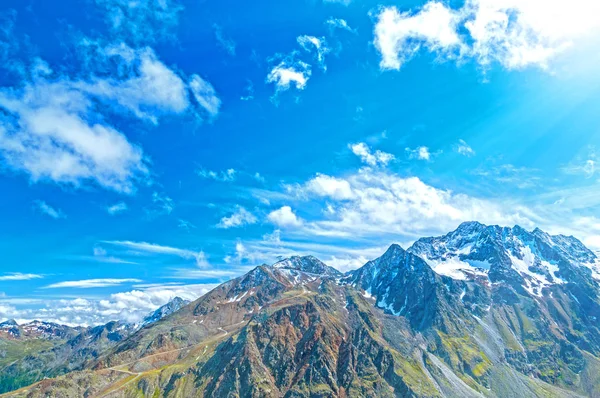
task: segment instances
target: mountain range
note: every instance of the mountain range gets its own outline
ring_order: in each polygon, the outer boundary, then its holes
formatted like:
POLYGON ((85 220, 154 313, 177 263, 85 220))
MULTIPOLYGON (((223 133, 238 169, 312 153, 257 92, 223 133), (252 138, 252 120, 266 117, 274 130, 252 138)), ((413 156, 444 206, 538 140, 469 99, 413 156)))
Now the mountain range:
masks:
POLYGON ((178 298, 152 314, 138 326, 114 322, 92 328, 24 336, 29 327, 11 322, 0 324, 0 330, 18 330, 17 335, 0 331, 0 344, 13 344, 9 360, 0 360, 0 391, 11 397, 189 397, 194 396, 221 397, 600 397, 600 284, 600 259, 576 238, 515 227, 488 226, 468 221, 444 236, 418 239, 407 251, 393 243, 382 256, 345 275, 312 256, 292 257, 270 265, 260 265, 246 274, 223 284, 189 304, 178 298), (34 344, 28 351, 13 348, 34 344))

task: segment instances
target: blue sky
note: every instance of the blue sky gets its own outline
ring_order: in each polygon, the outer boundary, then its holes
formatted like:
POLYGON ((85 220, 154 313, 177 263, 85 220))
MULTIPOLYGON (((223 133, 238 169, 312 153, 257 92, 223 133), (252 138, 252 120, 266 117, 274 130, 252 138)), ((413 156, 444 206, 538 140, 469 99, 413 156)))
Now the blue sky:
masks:
POLYGON ((596 73, 600 7, 593 2, 472 0, 444 2, 408 1, 322 1, 258 2, 157 0, 62 0, 60 6, 39 0, 7 0, 0 9, 0 253, 0 318, 43 319, 72 324, 94 324, 116 318, 133 321, 177 295, 190 299, 256 265, 293 254, 313 254, 342 270, 356 268, 395 241, 406 247, 418 237, 442 234, 469 220, 573 234, 593 249, 600 249, 600 223, 597 166, 599 133, 600 79, 596 73))

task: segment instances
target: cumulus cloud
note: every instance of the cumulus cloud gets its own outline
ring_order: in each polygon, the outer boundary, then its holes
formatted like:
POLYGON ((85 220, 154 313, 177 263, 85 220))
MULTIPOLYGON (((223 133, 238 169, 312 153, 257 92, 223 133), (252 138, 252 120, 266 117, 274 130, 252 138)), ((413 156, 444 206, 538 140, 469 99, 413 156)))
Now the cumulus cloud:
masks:
POLYGON ((301 186, 294 188, 297 192, 308 192, 324 197, 329 197, 338 200, 344 200, 354 198, 354 193, 348 181, 344 179, 334 177, 323 174, 318 174, 301 186))
POLYGON ((357 239, 378 237, 390 242, 399 236, 406 240, 410 237, 444 233, 453 229, 463 221, 478 220, 484 223, 507 225, 519 224, 525 227, 533 226, 534 217, 529 209, 513 204, 478 198, 429 185, 417 177, 402 177, 393 173, 367 168, 345 177, 331 177, 339 185, 348 187, 346 195, 340 195, 338 190, 330 189, 315 190, 311 181, 298 186, 305 191, 299 198, 304 197, 311 209, 320 204, 325 207, 335 205, 335 212, 324 212, 323 216, 294 223, 296 219, 289 206, 282 207, 271 221, 282 218, 286 214, 297 227, 296 232, 309 236, 325 236, 333 238, 357 239))
POLYGON ((600 3, 588 0, 577 0, 567 6, 560 0, 541 1, 537 0, 467 0, 461 8, 454 9, 438 1, 430 1, 417 11, 403 13, 393 6, 382 8, 377 17, 374 43, 381 55, 381 69, 399 69, 423 47, 443 58, 450 59, 472 59, 485 68, 495 62, 508 69, 517 69, 529 66, 547 67, 550 60, 580 40, 593 36, 600 28, 600 20, 595 17, 600 11, 600 3))
POLYGON ((319 65, 323 70, 327 69, 325 62, 325 55, 331 51, 327 45, 326 41, 324 37, 318 38, 314 36, 303 35, 298 37, 297 36, 297 41, 300 46, 306 51, 310 53, 314 53, 315 59, 319 65))
POLYGON ((311 75, 311 69, 310 65, 301 61, 290 62, 292 61, 281 61, 279 64, 272 68, 267 77, 266 81, 269 83, 275 84, 277 91, 284 91, 289 89, 293 86, 299 90, 303 90, 305 87, 311 75))
POLYGON ((114 113, 157 124, 161 116, 169 114, 192 115, 196 118, 214 118, 219 111, 220 101, 211 85, 194 74, 188 80, 164 64, 149 47, 132 48, 122 42, 106 46, 99 42, 83 38, 78 49, 84 63, 77 78, 70 77, 53 72, 43 60, 33 63, 27 76, 18 87, 0 87, 0 158, 10 169, 27 174, 33 182, 45 181, 78 187, 90 183, 118 192, 133 193, 137 182, 149 180, 148 160, 142 150, 109 122, 114 113))
POLYGON ((217 225, 218 228, 226 229, 240 227, 246 225, 254 224, 258 221, 256 217, 251 213, 243 207, 238 206, 234 213, 227 217, 223 217, 217 225))
POLYGON ((424 146, 421 146, 414 149, 408 148, 405 149, 408 154, 409 159, 415 159, 428 161, 431 160, 432 155, 428 147, 424 146))
POLYGON ((73 86, 88 94, 117 105, 132 112, 137 117, 148 120, 156 124, 158 120, 158 115, 169 113, 183 113, 189 106, 189 101, 186 84, 179 75, 160 61, 151 48, 133 49, 120 42, 119 45, 111 46, 101 49, 99 55, 118 63, 120 68, 120 77, 102 78, 94 77, 87 81, 74 82, 73 86))
POLYGON ((291 208, 290 206, 285 206, 273 211, 268 214, 267 219, 274 224, 281 227, 297 227, 302 225, 302 221, 298 218, 291 208))
POLYGON ((168 282, 157 284, 142 284, 134 285, 132 290, 111 294, 105 297, 97 298, 90 298, 82 297, 71 299, 22 299, 0 298, 0 319, 14 318, 20 323, 39 320, 75 326, 91 326, 106 323, 110 321, 119 320, 130 323, 136 323, 140 321, 147 315, 176 297, 193 301, 217 286, 213 284, 187 284, 168 282))
POLYGON ((62 211, 51 206, 44 201, 38 200, 34 202, 36 209, 42 213, 54 219, 66 218, 66 217, 62 211))
POLYGON ((423 44, 431 51, 447 52, 462 47, 462 42, 456 30, 460 19, 459 14, 441 3, 435 2, 429 2, 416 14, 402 13, 395 7, 385 7, 378 16, 378 20, 375 26, 375 45, 381 55, 380 65, 382 69, 398 69, 416 53, 423 44))
POLYGON ((9 167, 28 174, 33 182, 46 181, 79 186, 86 181, 93 181, 102 187, 121 192, 132 192, 135 181, 144 178, 149 172, 141 149, 130 143, 124 135, 109 125, 102 122, 100 116, 96 114, 90 98, 64 81, 51 82, 40 81, 27 85, 21 90, 0 89, 0 107, 5 112, 0 118, 0 155, 9 167))
POLYGON ((386 166, 390 162, 394 160, 394 155, 378 150, 373 153, 371 149, 367 144, 360 142, 362 143, 350 144, 349 147, 354 154, 360 158, 362 162, 370 166, 386 166))

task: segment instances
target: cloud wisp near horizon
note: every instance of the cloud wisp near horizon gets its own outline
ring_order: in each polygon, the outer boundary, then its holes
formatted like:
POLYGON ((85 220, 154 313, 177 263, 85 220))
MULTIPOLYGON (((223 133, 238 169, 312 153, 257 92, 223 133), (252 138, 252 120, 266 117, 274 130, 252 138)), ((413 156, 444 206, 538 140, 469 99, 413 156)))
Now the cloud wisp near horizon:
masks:
POLYGON ((149 1, 94 0, 83 7, 70 0, 58 9, 32 0, 10 0, 0 13, 0 164, 3 268, 0 277, 0 319, 45 320, 74 325, 92 325, 118 319, 133 323, 176 296, 191 300, 258 265, 292 255, 312 255, 345 272, 379 256, 392 242, 407 247, 419 237, 446 234, 464 221, 542 229, 550 233, 573 235, 594 250, 600 250, 600 200, 597 194, 600 85, 595 69, 600 32, 597 2, 467 0, 459 5, 436 1, 294 1, 290 3, 193 3, 177 0, 149 1))

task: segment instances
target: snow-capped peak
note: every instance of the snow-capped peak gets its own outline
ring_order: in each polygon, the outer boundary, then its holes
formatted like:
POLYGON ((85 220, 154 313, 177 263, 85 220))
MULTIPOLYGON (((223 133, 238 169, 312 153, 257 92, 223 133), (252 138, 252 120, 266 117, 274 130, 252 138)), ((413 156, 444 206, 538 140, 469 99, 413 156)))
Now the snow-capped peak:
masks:
POLYGON ((407 250, 424 259, 435 272, 457 279, 471 279, 478 276, 488 277, 491 282, 507 280, 515 277, 520 278, 523 286, 530 294, 541 296, 543 288, 556 284, 566 283, 565 275, 576 277, 585 277, 586 271, 581 271, 581 267, 595 269, 598 257, 575 238, 562 235, 550 235, 537 228, 530 232, 517 225, 512 228, 495 226, 488 226, 475 222, 462 223, 455 231, 442 236, 419 239, 407 250))

